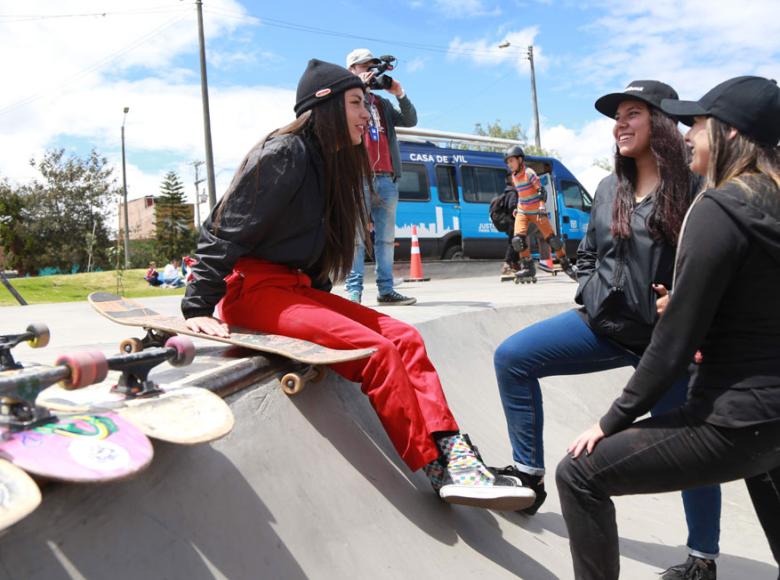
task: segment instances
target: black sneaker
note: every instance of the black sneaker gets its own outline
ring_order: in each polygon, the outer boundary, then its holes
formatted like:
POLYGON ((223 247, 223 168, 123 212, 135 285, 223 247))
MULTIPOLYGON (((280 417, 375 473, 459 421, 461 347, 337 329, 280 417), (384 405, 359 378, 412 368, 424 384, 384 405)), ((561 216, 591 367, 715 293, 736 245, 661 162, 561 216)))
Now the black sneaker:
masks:
POLYGON ((377 297, 377 302, 382 305, 411 305, 417 302, 416 298, 404 296, 393 289, 391 292, 377 297))
POLYGON ((527 515, 534 515, 545 501, 547 496, 544 485, 542 482, 542 477, 528 474, 517 469, 515 465, 510 465, 502 468, 489 467, 489 470, 496 475, 515 478, 520 480, 524 487, 528 487, 536 493, 536 499, 532 505, 524 509, 517 511, 527 515))
POLYGON ((672 567, 661 573, 661 580, 716 580, 717 571, 717 567, 714 560, 704 559, 690 555, 685 563, 672 567))

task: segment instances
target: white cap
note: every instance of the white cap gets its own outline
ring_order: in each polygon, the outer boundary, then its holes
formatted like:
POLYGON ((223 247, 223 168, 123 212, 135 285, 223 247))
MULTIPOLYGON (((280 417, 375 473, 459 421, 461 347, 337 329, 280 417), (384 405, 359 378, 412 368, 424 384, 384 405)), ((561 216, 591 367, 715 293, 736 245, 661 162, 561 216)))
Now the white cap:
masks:
POLYGON ((370 50, 366 48, 358 48, 349 53, 346 58, 346 69, 356 64, 361 64, 371 62, 379 63, 380 61, 378 58, 374 57, 370 50))

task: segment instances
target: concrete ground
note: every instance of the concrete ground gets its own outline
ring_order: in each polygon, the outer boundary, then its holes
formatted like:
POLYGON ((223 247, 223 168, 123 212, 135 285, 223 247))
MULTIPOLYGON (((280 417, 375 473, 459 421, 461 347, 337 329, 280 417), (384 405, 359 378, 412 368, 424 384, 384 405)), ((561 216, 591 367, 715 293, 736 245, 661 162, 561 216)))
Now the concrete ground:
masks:
MULTIPOLYGON (((192 449, 156 443, 153 466, 132 480, 97 486, 52 485, 45 488, 43 506, 0 538, 0 578, 48 579, 69 578, 265 578, 272 579, 323 578, 510 578, 543 579, 572 577, 566 532, 552 478, 548 478, 549 498, 536 517, 445 505, 434 497, 424 475, 410 473, 396 455, 359 387, 330 374, 323 383, 312 385, 295 398, 286 397, 273 379, 229 397, 237 420, 235 430, 222 440, 192 449)), ((511 456, 492 366, 492 352, 504 337, 529 324, 571 307, 575 284, 563 276, 540 275, 537 285, 518 286, 497 282, 498 265, 468 265, 437 272, 438 266, 426 270, 433 281, 402 285, 398 290, 418 298, 417 306, 381 309, 419 327, 456 417, 490 464, 508 465, 511 456)), ((623 578, 656 578, 657 571, 685 560, 686 528, 679 493, 617 498, 623 578)), ((623 369, 606 373, 544 379, 546 462, 552 470, 571 439, 605 411, 631 373, 623 369)), ((45 321, 53 329, 51 346, 35 351, 20 345, 17 356, 25 360, 51 362, 59 353, 93 345, 112 353, 120 340, 135 333, 94 315, 86 303, 0 308, 0 332, 16 331, 33 321, 45 321)), ((719 578, 776 579, 777 571, 742 482, 723 485, 724 494, 719 578)), ((150 307, 172 313, 178 310, 177 298, 145 299, 150 307)), ((366 305, 375 304, 375 289, 369 284, 364 295, 366 305)))

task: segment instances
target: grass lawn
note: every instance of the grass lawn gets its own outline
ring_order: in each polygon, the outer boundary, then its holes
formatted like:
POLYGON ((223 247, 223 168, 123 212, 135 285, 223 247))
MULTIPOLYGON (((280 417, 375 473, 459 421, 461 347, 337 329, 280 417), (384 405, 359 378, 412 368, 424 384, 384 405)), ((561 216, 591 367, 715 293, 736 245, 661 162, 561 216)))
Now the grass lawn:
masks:
MULTIPOLYGON (((61 302, 84 301, 89 293, 97 291, 117 293, 117 277, 114 271, 105 272, 18 278, 9 279, 10 283, 29 304, 57 303, 61 302)), ((124 297, 139 297, 173 295, 184 295, 184 288, 174 289, 163 289, 149 286, 144 279, 145 269, 125 270, 123 278, 124 297)), ((4 286, 0 284, 0 306, 17 306, 18 302, 4 286)))

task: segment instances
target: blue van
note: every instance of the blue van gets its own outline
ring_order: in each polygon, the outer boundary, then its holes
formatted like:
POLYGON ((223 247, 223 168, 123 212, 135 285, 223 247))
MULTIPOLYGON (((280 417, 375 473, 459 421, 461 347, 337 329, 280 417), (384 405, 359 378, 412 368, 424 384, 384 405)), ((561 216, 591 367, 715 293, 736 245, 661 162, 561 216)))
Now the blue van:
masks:
MULTIPOLYGON (((406 129, 399 137, 403 174, 398 182, 399 198, 396 220, 396 258, 409 260, 412 224, 417 226, 422 257, 432 259, 452 259, 475 258, 503 259, 507 245, 507 235, 497 230, 491 222, 488 212, 490 201, 505 190, 507 170, 501 153, 436 146, 433 142, 410 136, 415 131, 406 129)), ((539 176, 547 192, 547 206, 553 227, 565 242, 567 255, 574 256, 580 241, 586 232, 592 203, 592 197, 564 165, 555 158, 527 156, 526 162, 539 176)))

